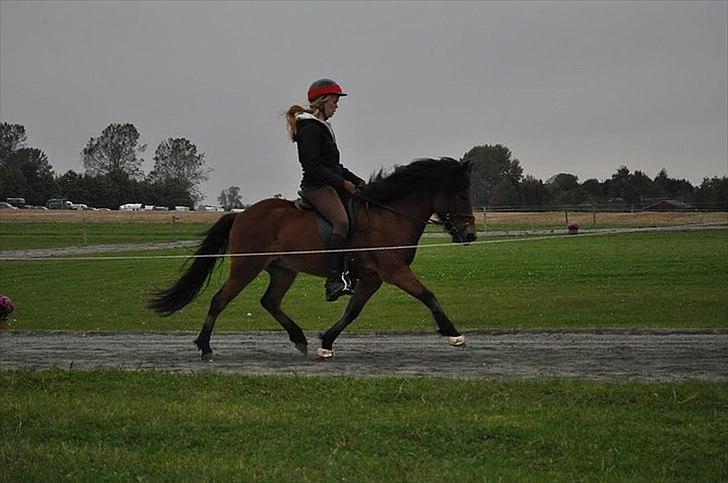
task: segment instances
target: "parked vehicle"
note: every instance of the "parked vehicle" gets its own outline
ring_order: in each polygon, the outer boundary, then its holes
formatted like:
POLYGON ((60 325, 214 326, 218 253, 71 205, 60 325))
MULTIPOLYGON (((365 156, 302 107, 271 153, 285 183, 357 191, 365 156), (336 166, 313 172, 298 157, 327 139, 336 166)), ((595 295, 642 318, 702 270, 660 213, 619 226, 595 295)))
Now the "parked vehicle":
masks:
POLYGON ((129 203, 119 206, 119 210, 122 211, 140 211, 143 209, 143 205, 140 203, 129 203))
POLYGON ((6 202, 0 202, 0 209, 18 209, 18 208, 6 202))
POLYGON ((14 197, 9 197, 5 199, 7 203, 19 209, 21 209, 25 208, 25 200, 24 198, 14 197))
POLYGON ((72 202, 64 199, 49 199, 46 204, 47 208, 53 210, 62 210, 71 209, 72 202))

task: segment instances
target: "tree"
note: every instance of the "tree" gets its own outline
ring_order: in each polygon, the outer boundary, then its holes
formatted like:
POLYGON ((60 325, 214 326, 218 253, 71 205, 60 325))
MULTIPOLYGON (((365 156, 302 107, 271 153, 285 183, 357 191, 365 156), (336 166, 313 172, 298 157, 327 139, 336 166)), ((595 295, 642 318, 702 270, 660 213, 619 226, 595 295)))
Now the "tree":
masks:
POLYGON ((639 195, 633 188, 631 184, 631 176, 630 171, 627 167, 623 165, 612 175, 611 179, 605 181, 608 195, 612 198, 621 198, 624 203, 634 205, 639 203, 640 199, 639 195))
POLYGON ((505 179, 496 185, 490 199, 490 204, 494 206, 508 206, 512 207, 521 206, 523 201, 521 195, 518 190, 518 186, 509 179, 505 179))
POLYGON ((508 148, 500 144, 492 145, 475 146, 462 157, 461 162, 469 161, 472 167, 471 176, 471 185, 470 189, 473 206, 482 206, 492 202, 491 198, 497 185, 507 180, 516 187, 522 178, 523 170, 518 159, 511 159, 512 155, 508 148))
POLYGON ((682 179, 675 179, 669 177, 666 170, 662 169, 654 179, 652 183, 654 196, 659 197, 677 199, 689 199, 695 191, 695 189, 689 181, 682 179))
POLYGON ((4 122, 0 124, 0 163, 8 159, 11 153, 25 146, 27 139, 24 126, 17 124, 11 124, 4 122))
POLYGON ((701 203, 707 203, 711 204, 699 208, 711 210, 724 210, 728 209, 728 176, 705 178, 695 194, 695 201, 701 203))
POLYGON ((591 178, 583 182, 580 187, 580 190, 585 193, 585 201, 593 204, 597 204, 606 201, 604 192, 604 188, 602 184, 597 179, 591 178))
POLYGON ((224 190, 223 189, 218 197, 218 203, 227 211, 236 208, 242 208, 243 206, 241 197, 240 192, 240 188, 237 186, 232 186, 224 190))
POLYGON ((154 183, 163 183, 176 186, 192 200, 194 205, 201 200, 202 196, 199 190, 199 185, 208 179, 208 174, 212 171, 205 166, 204 153, 198 153, 196 146, 185 138, 170 138, 160 143, 156 150, 154 158, 155 164, 148 177, 154 183))
POLYGON ((91 175, 111 175, 114 179, 137 178, 142 173, 140 168, 143 161, 139 156, 146 149, 146 145, 138 146, 139 134, 136 128, 130 123, 125 124, 109 124, 98 138, 91 137, 82 151, 83 159, 83 165, 87 173, 91 175))
POLYGON ((45 205, 48 199, 54 197, 57 192, 57 186, 52 168, 45 154, 40 149, 24 147, 13 151, 0 163, 0 169, 2 173, 0 177, 0 200, 9 197, 24 197, 28 205, 45 205))
POLYGON ((547 185, 551 185, 553 189, 561 191, 566 191, 575 190, 579 187, 578 178, 576 175, 565 173, 560 173, 549 178, 546 182, 547 185))
POLYGON ((524 206, 529 207, 536 207, 545 205, 548 200, 548 192, 542 181, 530 175, 526 175, 520 184, 520 192, 524 206))

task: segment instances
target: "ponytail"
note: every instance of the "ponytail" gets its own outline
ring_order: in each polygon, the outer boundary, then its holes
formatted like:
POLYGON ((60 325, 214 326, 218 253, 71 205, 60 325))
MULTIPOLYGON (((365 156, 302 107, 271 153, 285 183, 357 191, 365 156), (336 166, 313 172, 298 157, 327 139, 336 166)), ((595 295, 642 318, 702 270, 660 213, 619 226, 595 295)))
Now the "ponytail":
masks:
POLYGON ((285 114, 289 136, 292 142, 295 142, 295 138, 298 130, 296 117, 302 113, 308 113, 315 116, 323 107, 323 104, 334 95, 324 95, 320 96, 310 103, 310 108, 306 109, 299 105, 293 105, 287 110, 285 114))

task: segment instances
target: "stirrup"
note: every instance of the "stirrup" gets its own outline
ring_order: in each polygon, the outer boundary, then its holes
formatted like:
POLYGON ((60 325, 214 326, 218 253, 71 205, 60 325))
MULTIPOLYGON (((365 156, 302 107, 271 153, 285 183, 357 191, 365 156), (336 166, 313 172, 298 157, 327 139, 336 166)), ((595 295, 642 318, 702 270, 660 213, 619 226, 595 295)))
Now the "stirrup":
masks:
POLYGON ((348 270, 340 274, 338 278, 334 279, 327 279, 325 284, 326 294, 326 301, 334 301, 343 295, 354 295, 354 289, 352 283, 348 277, 348 270), (332 289, 331 285, 335 285, 332 289))

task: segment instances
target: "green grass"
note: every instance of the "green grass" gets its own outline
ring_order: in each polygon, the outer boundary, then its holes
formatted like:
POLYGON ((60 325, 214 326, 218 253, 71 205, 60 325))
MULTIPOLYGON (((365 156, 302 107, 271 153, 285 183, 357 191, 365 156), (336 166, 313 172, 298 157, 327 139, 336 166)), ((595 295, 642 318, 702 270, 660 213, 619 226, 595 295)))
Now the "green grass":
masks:
POLYGON ((367 480, 448 481, 497 480, 721 481, 728 478, 728 432, 728 385, 724 383, 602 383, 578 381, 462 381, 417 379, 370 379, 242 376, 211 374, 176 375, 157 372, 80 372, 54 370, 38 372, 0 372, 0 481, 179 481, 202 480, 235 481, 367 480))
MULTIPOLYGON (((443 307, 460 329, 626 327, 699 328, 728 328, 728 231, 706 231, 677 233, 640 233, 600 236, 568 236, 544 240, 500 240, 491 244, 421 248, 412 267, 424 283, 436 293, 443 307)), ((197 330, 201 325, 211 297, 227 276, 227 262, 214 273, 211 285, 193 303, 171 317, 162 318, 143 308, 150 290, 166 286, 179 276, 183 259, 0 262, 0 292, 11 295, 18 305, 11 326, 16 329, 116 330, 197 330)), ((398 289, 385 285, 373 298, 349 330, 396 330, 433 331, 436 327, 427 308, 398 289)), ((323 302, 323 280, 301 274, 285 299, 283 307, 305 330, 325 330, 341 315, 347 301, 333 303, 323 302)), ((267 274, 262 274, 222 313, 215 330, 281 330, 277 323, 258 303, 267 285, 267 274)), ((142 252, 141 256, 188 252, 180 251, 142 252)), ((442 239, 429 239, 425 243, 445 243, 442 239)))
POLYGON ((160 242, 169 242, 177 240, 197 240, 212 225, 208 223, 176 223, 173 228, 172 223, 158 223, 136 222, 125 223, 93 222, 84 223, 78 222, 3 222, 0 228, 0 250, 11 250, 88 245, 160 242))

